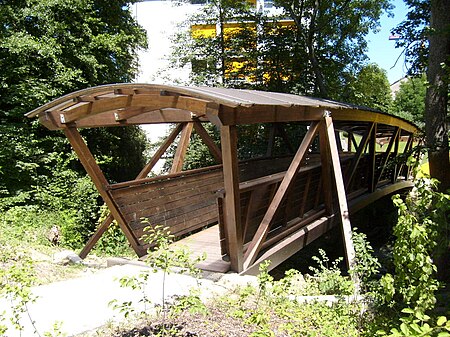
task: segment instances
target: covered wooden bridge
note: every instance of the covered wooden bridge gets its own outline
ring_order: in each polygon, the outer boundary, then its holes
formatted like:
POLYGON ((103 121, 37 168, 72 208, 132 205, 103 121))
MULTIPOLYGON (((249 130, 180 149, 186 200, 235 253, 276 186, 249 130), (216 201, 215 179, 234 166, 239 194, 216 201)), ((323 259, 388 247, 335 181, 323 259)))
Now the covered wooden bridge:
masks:
POLYGON ((182 87, 147 84, 115 84, 81 90, 57 99, 27 114, 28 118, 38 116, 41 123, 51 130, 63 130, 84 167, 110 210, 111 214, 92 237, 80 255, 85 257, 114 219, 118 222, 130 244, 138 256, 144 256, 148 248, 141 238, 145 224, 141 220, 146 217, 151 224, 160 224, 170 227, 172 234, 205 249, 210 257, 201 266, 208 270, 254 273, 261 262, 270 258, 274 267, 326 232, 335 224, 341 224, 348 262, 351 265, 354 255, 348 211, 355 211, 384 196, 399 190, 411 187, 408 168, 401 154, 411 148, 416 127, 405 120, 377 111, 331 101, 288 94, 234 89, 199 87, 182 87), (107 127, 120 127, 156 123, 171 123, 176 126, 135 180, 113 184, 108 182, 79 133, 78 128, 107 127), (264 155, 244 160, 238 158, 240 143, 239 134, 244 125, 263 125, 267 130, 267 147, 264 155), (183 164, 192 132, 197 133, 209 150, 217 164, 205 168, 183 171, 183 164), (177 145, 170 173, 149 178, 148 174, 173 142, 177 145), (213 123, 220 132, 220 144, 216 143, 204 127, 205 123, 213 123), (287 129, 293 126, 304 131, 288 134, 287 129), (282 155, 276 152, 277 145, 286 150, 282 155), (206 232, 190 235, 206 228, 206 232))

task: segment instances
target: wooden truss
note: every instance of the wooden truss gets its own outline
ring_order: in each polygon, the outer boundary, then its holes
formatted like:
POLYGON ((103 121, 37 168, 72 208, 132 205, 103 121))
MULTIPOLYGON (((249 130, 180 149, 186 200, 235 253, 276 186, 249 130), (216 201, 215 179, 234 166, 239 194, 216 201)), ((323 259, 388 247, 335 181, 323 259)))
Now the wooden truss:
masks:
POLYGON ((37 116, 46 128, 63 130, 80 160, 109 209, 111 213, 98 228, 79 255, 84 258, 115 219, 137 255, 144 256, 149 248, 142 240, 144 225, 140 218, 147 218, 153 224, 161 223, 169 227, 177 238, 219 222, 222 255, 234 272, 255 273, 260 263, 269 258, 274 267, 337 224, 341 225, 348 267, 352 266, 355 254, 351 238, 350 213, 385 195, 410 186, 408 167, 400 160, 400 143, 406 141, 405 152, 412 148, 416 127, 407 121, 379 112, 366 110, 346 104, 286 94, 216 88, 190 88, 154 85, 119 84, 88 89, 64 96, 29 113, 28 117, 37 116), (173 122, 174 127, 166 139, 134 180, 111 185, 106 179, 79 133, 78 128, 89 127, 122 126, 173 122), (269 127, 266 157, 243 161, 238 160, 239 125, 267 123, 269 127), (201 138, 215 160, 217 165, 183 172, 183 165, 193 131, 201 138), (168 174, 150 178, 148 175, 170 146, 177 143, 174 159, 168 174), (304 123, 308 131, 299 142, 290 139, 283 126, 289 123, 304 123), (220 145, 214 141, 204 127, 203 123, 213 123, 220 132, 220 145), (276 140, 280 140, 292 155, 282 157, 273 157, 276 140), (318 139, 318 152, 314 153, 312 144, 318 139), (297 149, 293 148, 294 143, 301 143, 297 149))

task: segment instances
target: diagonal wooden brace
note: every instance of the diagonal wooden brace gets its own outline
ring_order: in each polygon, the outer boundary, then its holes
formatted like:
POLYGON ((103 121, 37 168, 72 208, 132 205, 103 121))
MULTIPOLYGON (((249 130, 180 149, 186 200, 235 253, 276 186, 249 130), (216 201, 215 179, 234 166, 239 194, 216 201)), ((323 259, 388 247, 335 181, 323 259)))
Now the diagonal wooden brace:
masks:
MULTIPOLYGON (((173 142, 177 136, 181 131, 183 127, 183 124, 179 123, 160 147, 155 153, 151 159, 141 171, 137 176, 136 179, 140 179, 145 178, 168 148, 173 142)), ((95 245, 103 234, 105 233, 115 218, 110 214, 109 214, 105 220, 101 224, 94 233, 88 241, 80 253, 79 256, 83 259, 85 258, 95 245)))
POLYGON ((263 219, 260 224, 258 229, 244 256, 244 270, 250 267, 256 259, 263 243, 267 235, 272 221, 285 195, 298 172, 301 161, 308 150, 317 132, 318 128, 319 122, 315 121, 311 123, 308 131, 302 141, 286 173, 269 206, 263 219))

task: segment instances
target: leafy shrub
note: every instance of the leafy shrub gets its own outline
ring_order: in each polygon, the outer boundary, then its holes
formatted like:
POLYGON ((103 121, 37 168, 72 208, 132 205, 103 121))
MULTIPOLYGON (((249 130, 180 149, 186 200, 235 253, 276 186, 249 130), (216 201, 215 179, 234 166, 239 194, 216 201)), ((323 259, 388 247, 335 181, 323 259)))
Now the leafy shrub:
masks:
POLYGON ((361 290, 364 292, 371 290, 375 286, 374 283, 375 282, 374 278, 379 272, 381 265, 378 260, 373 254, 374 252, 372 247, 368 241, 366 234, 358 232, 356 227, 352 232, 352 240, 354 245, 356 258, 355 262, 355 266, 351 272, 356 274, 358 278, 361 282, 361 290))
MULTIPOLYGON (((134 253, 131 248, 126 238, 115 219, 111 224, 108 229, 101 237, 98 241, 94 248, 95 253, 99 255, 116 256, 134 256, 134 253)), ((109 214, 109 210, 105 204, 101 208, 101 215, 98 221, 97 226, 99 226, 106 218, 109 214)))
POLYGON ((398 207, 399 217, 398 222, 394 228, 394 234, 396 238, 393 249, 395 275, 386 274, 381 281, 386 286, 385 299, 403 308, 409 307, 416 311, 424 312, 433 308, 436 301, 434 294, 439 285, 435 278, 437 269, 433 262, 433 255, 437 253, 436 248, 443 245, 438 245, 438 240, 446 239, 446 213, 450 208, 450 196, 437 192, 436 187, 437 183, 434 179, 421 178, 416 180, 414 188, 404 201, 397 195, 393 197, 394 203, 398 207))
POLYGON ((319 249, 320 257, 313 256, 313 260, 317 262, 318 267, 310 266, 310 269, 313 273, 313 277, 316 281, 312 283, 317 289, 319 294, 324 295, 332 295, 336 294, 343 295, 351 295, 353 292, 353 282, 349 278, 342 275, 339 265, 343 259, 342 257, 335 260, 329 266, 329 259, 323 249, 319 249))

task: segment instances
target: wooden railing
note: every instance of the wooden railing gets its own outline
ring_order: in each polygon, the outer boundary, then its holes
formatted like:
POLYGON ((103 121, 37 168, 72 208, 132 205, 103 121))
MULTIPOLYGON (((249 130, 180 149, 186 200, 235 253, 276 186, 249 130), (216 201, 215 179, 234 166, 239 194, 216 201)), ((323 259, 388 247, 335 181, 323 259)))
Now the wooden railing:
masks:
MULTIPOLYGON (((141 238, 145 227, 149 224, 160 224, 170 229, 171 233, 177 238, 218 222, 219 214, 216 201, 217 191, 223 190, 223 174, 221 164, 215 166, 170 174, 153 178, 139 179, 127 182, 110 185, 108 191, 136 237, 141 238), (143 219, 148 220, 143 223, 143 219)), ((239 167, 241 179, 251 179, 260 175, 264 172, 278 172, 286 169, 289 165, 291 157, 281 157, 283 158, 258 159, 241 162, 239 167)), ((140 240, 141 246, 146 244, 140 240)))

